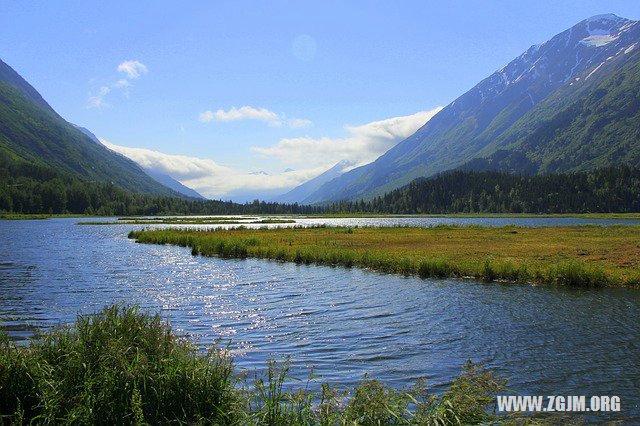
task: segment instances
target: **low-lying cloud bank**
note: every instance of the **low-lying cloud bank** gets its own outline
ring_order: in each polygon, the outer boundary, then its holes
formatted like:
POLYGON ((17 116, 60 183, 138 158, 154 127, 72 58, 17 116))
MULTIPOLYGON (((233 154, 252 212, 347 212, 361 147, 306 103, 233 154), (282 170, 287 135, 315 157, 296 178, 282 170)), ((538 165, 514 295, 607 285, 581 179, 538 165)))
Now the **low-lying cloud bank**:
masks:
POLYGON ((342 160, 349 160, 355 162, 359 166, 373 161, 401 141, 411 135, 440 111, 443 107, 438 107, 430 111, 423 111, 407 116, 396 117, 379 121, 375 121, 361 126, 344 126, 351 135, 344 138, 316 138, 306 137, 281 139, 276 145, 268 148, 258 147, 251 147, 252 150, 269 157, 275 157, 287 166, 330 166, 342 160))
POLYGON ((148 149, 119 146, 100 138, 101 142, 108 148, 125 156, 140 164, 143 168, 168 175, 209 198, 235 198, 234 194, 245 193, 255 193, 258 198, 267 198, 279 190, 283 193, 317 176, 342 160, 348 160, 359 166, 371 162, 401 141, 412 134, 443 108, 439 107, 433 110, 420 112, 415 114, 378 121, 359 126, 344 126, 350 135, 343 138, 314 138, 308 137, 283 139, 270 148, 254 147, 250 148, 270 159, 277 159, 283 166, 291 166, 297 169, 272 175, 242 171, 216 163, 210 159, 178 155, 172 155, 148 149), (260 197, 261 192, 266 195, 260 197))
POLYGON ((237 170, 233 168, 219 164, 209 159, 187 156, 167 154, 152 150, 140 148, 133 148, 116 145, 101 138, 99 139, 106 147, 127 157, 138 163, 145 169, 168 175, 190 188, 209 198, 217 199, 221 198, 226 199, 227 194, 239 192, 250 192, 270 191, 280 189, 285 191, 309 180, 323 172, 324 168, 320 167, 302 170, 290 171, 275 175, 256 174, 237 170))

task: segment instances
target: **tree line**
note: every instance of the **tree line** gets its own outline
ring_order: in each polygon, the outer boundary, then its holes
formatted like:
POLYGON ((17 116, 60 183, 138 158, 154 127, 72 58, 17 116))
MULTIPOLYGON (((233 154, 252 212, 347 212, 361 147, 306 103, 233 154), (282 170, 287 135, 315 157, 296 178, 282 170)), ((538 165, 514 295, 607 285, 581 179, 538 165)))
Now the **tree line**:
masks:
POLYGON ((446 173, 430 178, 417 179, 408 185, 367 201, 351 201, 339 202, 327 207, 328 213, 358 213, 362 212, 396 214, 491 213, 587 213, 591 212, 610 213, 640 212, 640 170, 631 166, 623 165, 618 167, 602 168, 584 172, 538 175, 529 176, 489 171, 478 172, 461 170, 446 173))
POLYGON ((321 212, 322 208, 292 204, 281 204, 273 202, 257 201, 243 204, 218 200, 203 200, 136 193, 124 190, 113 184, 88 182, 67 174, 61 173, 46 165, 23 161, 11 157, 0 150, 0 212, 30 214, 82 214, 103 216, 124 215, 152 215, 171 214, 194 215, 247 214, 309 214, 321 212))
POLYGON ((88 182, 56 170, 44 164, 22 161, 0 151, 0 212, 31 214, 81 214, 107 216, 118 215, 153 215, 170 214, 193 215, 238 214, 301 214, 344 213, 417 214, 470 213, 537 213, 640 212, 640 170, 630 166, 610 167, 577 173, 536 175, 530 176, 488 171, 459 170, 416 180, 405 186, 368 201, 343 201, 330 204, 310 206, 259 201, 243 204, 218 200, 201 200, 136 193, 124 190, 112 184, 88 182))

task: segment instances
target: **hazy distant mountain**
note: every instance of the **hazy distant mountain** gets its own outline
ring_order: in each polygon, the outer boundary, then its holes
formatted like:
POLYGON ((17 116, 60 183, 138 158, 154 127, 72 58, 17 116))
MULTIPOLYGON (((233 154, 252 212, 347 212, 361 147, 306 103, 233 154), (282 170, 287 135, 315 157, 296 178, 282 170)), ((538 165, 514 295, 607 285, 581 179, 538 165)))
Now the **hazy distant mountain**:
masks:
POLYGON ((319 189, 324 184, 343 174, 345 169, 354 165, 356 163, 346 160, 342 160, 331 168, 318 176, 300 185, 288 192, 272 199, 274 201, 284 203, 297 203, 301 204, 306 203, 306 198, 319 189))
POLYGON ((279 194, 281 193, 282 189, 238 189, 227 193, 219 198, 225 201, 231 201, 239 203, 254 202, 252 201, 259 200, 263 201, 266 200, 271 200, 279 194))
POLYGON ((414 179, 462 166, 481 169, 495 167, 521 172, 571 171, 611 165, 621 161, 638 164, 640 132, 637 116, 640 103, 637 69, 640 56, 640 27, 637 23, 614 15, 599 15, 583 21, 546 42, 532 47, 447 106, 414 134, 371 163, 348 172, 322 186, 304 201, 311 203, 332 200, 370 198, 406 184, 414 179))
POLYGON ((188 197, 196 198, 201 199, 206 199, 196 191, 186 186, 175 179, 168 175, 156 172, 148 169, 143 169, 147 174, 163 185, 188 197))
POLYGON ((66 121, 53 110, 36 90, 8 65, 0 60, 0 150, 11 158, 47 166, 59 172, 78 177, 88 182, 111 183, 130 191, 163 195, 180 195, 150 177, 134 162, 109 150, 101 144, 96 143, 93 138, 66 121))

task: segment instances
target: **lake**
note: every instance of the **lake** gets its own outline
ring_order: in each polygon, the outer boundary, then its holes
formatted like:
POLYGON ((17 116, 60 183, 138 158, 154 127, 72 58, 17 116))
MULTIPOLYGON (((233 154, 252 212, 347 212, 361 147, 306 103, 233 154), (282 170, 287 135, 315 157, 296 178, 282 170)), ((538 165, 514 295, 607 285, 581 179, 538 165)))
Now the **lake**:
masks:
MULTIPOLYGON (((499 374, 509 378, 509 388, 526 395, 619 395, 622 402, 622 416, 640 422, 640 291, 623 289, 582 290, 493 283, 454 279, 420 279, 353 269, 299 265, 252 259, 240 260, 194 257, 187 248, 138 244, 126 238, 128 231, 142 225, 77 226, 78 219, 55 219, 39 221, 0 221, 0 318, 13 340, 25 340, 37 329, 73 321, 78 312, 88 313, 114 302, 139 304, 142 308, 161 312, 177 330, 196 339, 203 348, 218 339, 231 344, 239 369, 264 369, 266 359, 290 356, 293 372, 305 378, 311 367, 326 380, 352 386, 366 373, 396 387, 408 385, 423 377, 437 388, 457 375, 464 360, 484 361, 499 374)), ((394 225, 431 226, 441 223, 499 225, 511 223, 523 226, 630 223, 640 222, 561 218, 492 218, 488 219, 408 218, 359 219, 303 219, 300 223, 354 226, 394 225)))

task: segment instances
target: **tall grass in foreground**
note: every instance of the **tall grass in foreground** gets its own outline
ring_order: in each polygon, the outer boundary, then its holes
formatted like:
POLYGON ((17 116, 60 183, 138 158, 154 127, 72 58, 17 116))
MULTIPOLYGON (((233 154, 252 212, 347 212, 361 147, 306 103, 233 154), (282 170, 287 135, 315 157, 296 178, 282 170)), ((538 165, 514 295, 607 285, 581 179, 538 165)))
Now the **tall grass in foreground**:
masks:
POLYGON ((498 423, 526 423, 534 420, 526 417, 499 417, 489 412, 496 394, 504 389, 505 381, 479 366, 466 363, 461 374, 441 396, 431 395, 422 381, 410 389, 394 389, 366 377, 353 389, 345 391, 324 383, 318 392, 310 392, 308 384, 298 390, 288 390, 287 383, 291 381, 287 363, 270 363, 266 374, 250 384, 234 371, 232 360, 225 351, 214 348, 205 354, 199 353, 191 343, 176 336, 159 316, 141 312, 135 307, 111 306, 94 315, 78 316, 74 326, 64 326, 34 338, 28 346, 14 346, 4 334, 0 346, 0 424, 44 423, 109 424, 237 424, 278 425, 383 425, 410 424, 441 425, 487 422, 498 423))
POLYGON ((177 337, 159 316, 139 312, 135 307, 111 306, 94 315, 78 316, 74 326, 65 326, 33 339, 29 346, 16 347, 4 339, 0 353, 0 411, 5 421, 16 422, 21 419, 41 423, 115 424, 120 423, 161 423, 170 421, 197 422, 205 419, 215 423, 233 422, 239 398, 234 386, 232 361, 221 351, 213 350, 205 355, 198 354, 190 342, 177 337))

